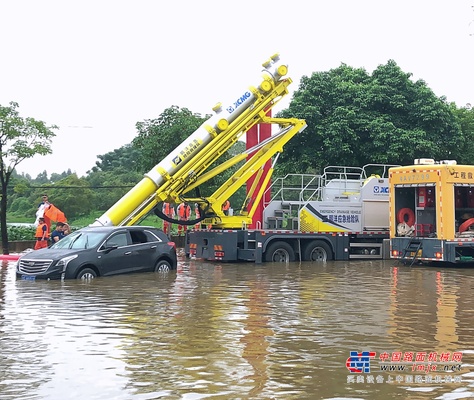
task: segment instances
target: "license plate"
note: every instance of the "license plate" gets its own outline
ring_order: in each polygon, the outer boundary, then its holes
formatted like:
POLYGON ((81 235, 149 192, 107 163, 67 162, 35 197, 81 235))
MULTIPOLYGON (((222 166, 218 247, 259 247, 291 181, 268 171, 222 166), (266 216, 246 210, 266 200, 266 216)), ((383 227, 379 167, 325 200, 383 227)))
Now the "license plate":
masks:
POLYGON ((24 280, 34 281, 35 280, 35 276, 21 275, 21 279, 24 280))

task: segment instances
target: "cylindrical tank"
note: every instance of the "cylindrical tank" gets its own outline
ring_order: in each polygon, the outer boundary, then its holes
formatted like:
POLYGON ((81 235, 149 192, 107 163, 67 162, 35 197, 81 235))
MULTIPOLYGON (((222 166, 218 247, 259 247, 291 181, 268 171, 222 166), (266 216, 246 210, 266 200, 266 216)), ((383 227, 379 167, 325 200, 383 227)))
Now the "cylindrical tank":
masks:
POLYGON ((426 187, 419 187, 418 190, 418 207, 426 207, 426 187))

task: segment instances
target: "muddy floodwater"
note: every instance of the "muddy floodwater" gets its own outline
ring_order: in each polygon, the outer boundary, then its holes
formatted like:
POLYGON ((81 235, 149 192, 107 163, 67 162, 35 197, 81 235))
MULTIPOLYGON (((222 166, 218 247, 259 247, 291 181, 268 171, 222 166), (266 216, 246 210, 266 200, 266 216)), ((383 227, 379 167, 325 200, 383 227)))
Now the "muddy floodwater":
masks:
POLYGON ((0 272, 0 400, 73 399, 89 400, 202 399, 451 399, 474 398, 474 268, 448 268, 398 265, 393 261, 368 261, 274 264, 218 264, 186 259, 181 254, 178 270, 167 273, 147 273, 96 279, 89 283, 76 281, 16 281, 13 262, 2 264, 0 272))

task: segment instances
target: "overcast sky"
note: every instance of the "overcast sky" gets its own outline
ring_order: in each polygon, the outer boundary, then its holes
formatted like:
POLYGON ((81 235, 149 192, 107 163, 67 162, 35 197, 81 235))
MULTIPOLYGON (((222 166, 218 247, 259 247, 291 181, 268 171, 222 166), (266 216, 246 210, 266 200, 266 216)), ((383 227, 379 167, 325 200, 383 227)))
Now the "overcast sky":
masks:
MULTIPOLYGON (((53 156, 37 156, 20 164, 17 169, 34 177, 42 171, 61 173, 69 168, 81 177, 96 164, 97 157, 131 142, 136 135, 135 122, 156 118, 165 109, 174 105, 202 114, 210 114, 216 102, 227 102, 249 86, 260 83, 261 63, 277 52, 289 66, 288 76, 294 80, 290 90, 297 90, 301 76, 338 67, 342 63, 371 72, 392 58, 405 72, 413 74, 413 79, 423 79, 437 96, 442 96, 462 107, 474 101, 474 0, 326 0, 258 1, 187 0, 177 1, 142 0, 127 1, 123 0, 16 0, 0 2, 0 105, 7 106, 10 101, 18 102, 20 116, 36 118, 60 127, 52 143, 53 156)), ((291 94, 275 110, 287 107, 291 94)))

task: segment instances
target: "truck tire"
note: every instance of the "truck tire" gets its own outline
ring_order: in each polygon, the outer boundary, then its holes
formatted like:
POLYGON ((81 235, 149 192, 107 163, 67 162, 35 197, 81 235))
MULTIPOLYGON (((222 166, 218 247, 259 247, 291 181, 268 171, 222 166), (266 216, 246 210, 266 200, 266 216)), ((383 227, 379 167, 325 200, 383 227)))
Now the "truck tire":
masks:
POLYGON ((265 262, 284 262, 286 263, 295 261, 295 254, 291 246, 287 243, 282 241, 271 243, 265 252, 265 262))
POLYGON ((319 262, 324 262, 333 259, 333 254, 331 249, 329 245, 325 242, 321 240, 314 240, 307 245, 304 252, 304 261, 319 262))

